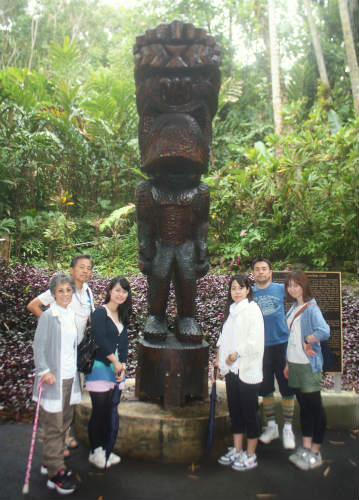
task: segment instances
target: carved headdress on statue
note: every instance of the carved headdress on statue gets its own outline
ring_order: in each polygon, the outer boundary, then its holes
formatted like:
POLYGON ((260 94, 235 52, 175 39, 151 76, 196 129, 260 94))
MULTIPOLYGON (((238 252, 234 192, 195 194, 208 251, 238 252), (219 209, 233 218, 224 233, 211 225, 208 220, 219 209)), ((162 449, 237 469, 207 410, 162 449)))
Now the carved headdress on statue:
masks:
POLYGON ((145 34, 137 37, 134 49, 137 109, 140 117, 139 128, 139 141, 141 153, 141 168, 150 175, 163 175, 168 168, 169 173, 181 167, 183 173, 190 172, 198 177, 207 171, 212 132, 211 122, 217 110, 220 81, 219 65, 221 60, 220 46, 212 36, 207 35, 203 29, 174 20, 171 24, 162 24, 154 29, 147 30, 145 34))

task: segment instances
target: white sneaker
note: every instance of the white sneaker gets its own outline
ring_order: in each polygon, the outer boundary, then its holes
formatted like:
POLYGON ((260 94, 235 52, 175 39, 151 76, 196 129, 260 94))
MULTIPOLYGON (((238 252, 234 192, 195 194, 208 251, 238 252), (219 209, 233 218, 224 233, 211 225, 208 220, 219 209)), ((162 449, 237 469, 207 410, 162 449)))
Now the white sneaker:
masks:
POLYGON ((111 452, 108 459, 107 463, 107 467, 114 465, 116 465, 120 463, 121 461, 121 457, 111 452))
POLYGON ((234 462, 231 467, 235 470, 238 471, 244 471, 252 469, 258 466, 258 464, 256 454, 250 455, 249 456, 248 452, 244 452, 241 457, 234 462))
POLYGON ((238 450, 234 447, 229 447, 227 453, 219 458, 218 461, 221 465, 230 465, 236 461, 237 459, 241 458, 242 454, 244 453, 243 450, 237 451, 238 450))
POLYGON ((311 450, 307 450, 307 452, 300 455, 295 463, 296 466, 302 470, 306 470, 313 469, 322 465, 322 458, 320 452, 316 453, 312 452, 311 450))
POLYGON ((304 446, 299 446, 297 450, 292 454, 289 457, 289 462, 290 460, 293 464, 297 465, 298 461, 301 461, 310 451, 310 450, 303 447, 304 446))
POLYGON ((105 461, 106 463, 105 454, 105 450, 101 447, 99 447, 95 449, 93 453, 91 452, 90 451, 89 458, 89 462, 98 468, 103 469, 105 468, 105 461))
POLYGON ((269 425, 265 427, 263 433, 260 435, 259 440, 264 443, 267 444, 271 442, 273 440, 279 438, 279 433, 278 426, 276 423, 273 425, 269 425))
POLYGON ((295 449, 295 437, 293 432, 291 428, 283 428, 282 438, 283 440, 283 445, 285 449, 295 449))

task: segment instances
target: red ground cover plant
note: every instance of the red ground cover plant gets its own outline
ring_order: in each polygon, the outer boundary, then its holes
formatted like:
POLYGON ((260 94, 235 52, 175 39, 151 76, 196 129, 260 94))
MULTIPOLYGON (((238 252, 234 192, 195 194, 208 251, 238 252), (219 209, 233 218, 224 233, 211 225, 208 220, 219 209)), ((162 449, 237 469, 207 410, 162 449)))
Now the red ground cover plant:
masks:
MULTIPOLYGON (((26 309, 27 303, 35 296, 47 289, 49 280, 54 271, 42 270, 19 264, 12 267, 0 265, 0 413, 3 417, 21 420, 32 418, 33 406, 31 399, 34 367, 33 360, 32 342, 37 321, 26 309)), ((198 280, 197 309, 197 319, 210 346, 210 362, 214 360, 215 347, 222 324, 229 276, 221 275, 208 275, 198 280)), ((342 389, 358 391, 359 341, 359 297, 349 292, 343 292, 343 358, 344 369, 342 379, 342 389)), ((133 313, 129 327, 129 346, 128 377, 134 377, 136 369, 136 339, 141 333, 147 312, 146 291, 146 278, 142 276, 129 277, 133 293, 133 313)), ((95 275, 89 282, 94 294, 96 306, 103 303, 104 291, 110 279, 99 278, 95 275)), ((173 287, 171 288, 168 307, 169 327, 173 327, 176 311, 173 287)), ((328 388, 333 387, 333 376, 325 375, 323 387, 328 388)))

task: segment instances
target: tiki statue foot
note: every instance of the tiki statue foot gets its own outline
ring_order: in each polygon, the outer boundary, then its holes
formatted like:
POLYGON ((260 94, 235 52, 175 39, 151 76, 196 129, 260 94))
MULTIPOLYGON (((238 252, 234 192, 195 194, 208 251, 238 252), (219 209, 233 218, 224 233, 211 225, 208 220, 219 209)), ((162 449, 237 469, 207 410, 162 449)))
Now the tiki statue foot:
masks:
POLYGON ((166 339, 168 331, 166 319, 162 319, 154 315, 150 315, 147 319, 145 324, 144 331, 144 336, 146 340, 154 342, 163 341, 166 339))
POLYGON ((197 344, 202 342, 202 338, 203 336, 200 328, 196 321, 193 317, 176 317, 176 335, 178 339, 182 342, 189 343, 193 343, 197 344))

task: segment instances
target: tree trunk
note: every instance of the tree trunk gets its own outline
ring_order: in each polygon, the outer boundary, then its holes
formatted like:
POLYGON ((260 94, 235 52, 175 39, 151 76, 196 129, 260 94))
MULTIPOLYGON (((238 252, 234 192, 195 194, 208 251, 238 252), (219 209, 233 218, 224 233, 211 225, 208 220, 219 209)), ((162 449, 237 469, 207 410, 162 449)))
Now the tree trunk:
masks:
MULTIPOLYGON (((228 19, 229 24, 228 28, 229 34, 229 38, 230 46, 232 49, 233 37, 233 16, 232 5, 230 5, 229 8, 229 21, 228 19)), ((229 65, 229 76, 233 75, 232 74, 233 66, 233 57, 231 53, 231 55, 229 65)))
POLYGON ((282 119, 281 112, 282 104, 280 82, 280 68, 279 47, 279 43, 276 30, 275 11, 274 0, 268 0, 268 15, 269 25, 270 47, 271 74, 272 84, 272 98, 273 106, 274 126, 274 130, 276 134, 280 135, 282 130, 282 119))
POLYGON ((344 39, 344 43, 346 52, 349 69, 351 83, 353 96, 354 106, 354 110, 357 115, 359 115, 359 71, 358 62, 356 56, 353 35, 351 27, 347 0, 339 0, 339 8, 344 39))
POLYGON ((31 71, 33 54, 37 36, 38 20, 38 18, 34 18, 33 16, 32 20, 31 29, 31 49, 29 61, 28 66, 28 71, 31 71))
POLYGON ((316 26, 313 19, 312 12, 311 4, 310 0, 304 0, 309 25, 315 54, 318 66, 320 77, 323 83, 325 83, 329 88, 329 81, 328 77, 324 58, 316 26))

